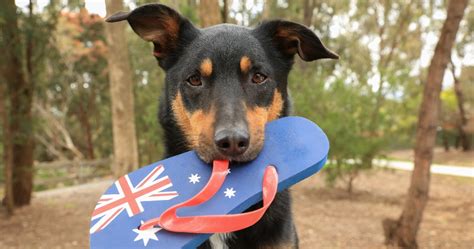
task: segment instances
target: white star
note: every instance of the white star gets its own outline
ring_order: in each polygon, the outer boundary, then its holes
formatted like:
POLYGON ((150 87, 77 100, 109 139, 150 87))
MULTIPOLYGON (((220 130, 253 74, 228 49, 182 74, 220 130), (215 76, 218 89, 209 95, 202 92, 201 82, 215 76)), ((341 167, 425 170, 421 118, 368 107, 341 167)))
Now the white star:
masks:
POLYGON ((225 197, 228 197, 229 199, 233 197, 235 197, 235 195, 236 191, 232 188, 226 188, 225 192, 224 190, 225 197))
POLYGON ((202 178, 197 174, 192 174, 190 175, 192 176, 188 177, 190 183, 196 184, 197 183, 201 181, 198 179, 202 178))
POLYGON ((229 168, 227 171, 227 174, 230 174, 231 172, 231 170, 229 168))
MULTIPOLYGON (((147 246, 149 240, 154 240, 158 241, 158 239, 156 235, 157 232, 163 228, 149 228, 151 229, 143 230, 137 229, 133 229, 134 232, 138 234, 134 241, 143 240, 144 246, 147 246)), ((141 223, 143 224, 143 220, 141 223)))

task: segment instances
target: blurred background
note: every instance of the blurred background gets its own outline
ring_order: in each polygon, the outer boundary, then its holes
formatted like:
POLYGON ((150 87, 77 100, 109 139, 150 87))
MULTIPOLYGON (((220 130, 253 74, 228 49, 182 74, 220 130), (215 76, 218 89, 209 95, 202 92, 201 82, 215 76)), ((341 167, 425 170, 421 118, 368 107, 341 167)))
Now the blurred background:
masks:
MULTIPOLYGON (((223 22, 255 27, 261 20, 282 18, 301 23, 311 28, 329 48, 340 55, 340 60, 305 63, 297 58, 289 79, 294 114, 313 120, 326 132, 331 142, 330 161, 320 173, 294 187, 294 212, 302 248, 385 248, 402 242, 394 242, 388 219, 397 219, 417 198, 408 187, 421 186, 429 200, 427 206, 414 210, 421 223, 415 230, 416 244, 408 243, 410 248, 471 248, 474 244, 474 118, 474 5, 468 1, 418 0, 357 0, 313 0, 290 1, 282 0, 178 0, 159 2, 174 8, 200 28, 223 22), (420 174, 411 174, 416 160, 420 174), (450 12, 454 21, 444 23, 450 12), (434 49, 439 41, 441 50, 434 49), (418 148, 418 162, 414 152, 418 148)), ((112 182, 115 176, 161 159, 163 154, 162 132, 157 119, 158 98, 164 87, 164 74, 151 54, 153 45, 142 41, 126 24, 110 27, 103 18, 118 10, 129 10, 151 1, 129 0, 5 0, 0 3, 0 45, 2 53, 0 60, 0 154, 0 196, 3 200, 0 210, 0 248, 88 248, 88 229, 91 212, 99 196, 112 182), (112 128, 120 124, 132 127, 122 130, 112 128), (118 161, 131 162, 122 166, 118 161)))

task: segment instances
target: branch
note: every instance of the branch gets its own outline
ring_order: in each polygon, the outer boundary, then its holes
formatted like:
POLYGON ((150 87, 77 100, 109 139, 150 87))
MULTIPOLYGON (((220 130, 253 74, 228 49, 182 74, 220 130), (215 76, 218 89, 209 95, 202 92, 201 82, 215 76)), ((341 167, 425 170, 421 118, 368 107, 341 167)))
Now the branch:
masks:
POLYGON ((63 119, 58 120, 58 118, 47 111, 44 107, 35 102, 34 107, 45 120, 47 121, 49 126, 51 126, 56 130, 50 129, 45 131, 48 135, 50 140, 54 140, 56 138, 63 138, 58 141, 58 143, 60 146, 65 148, 72 152, 75 156, 75 157, 79 159, 83 159, 84 155, 80 151, 75 145, 70 134, 67 129, 63 119), (59 136, 56 136, 55 131, 60 133, 59 136))

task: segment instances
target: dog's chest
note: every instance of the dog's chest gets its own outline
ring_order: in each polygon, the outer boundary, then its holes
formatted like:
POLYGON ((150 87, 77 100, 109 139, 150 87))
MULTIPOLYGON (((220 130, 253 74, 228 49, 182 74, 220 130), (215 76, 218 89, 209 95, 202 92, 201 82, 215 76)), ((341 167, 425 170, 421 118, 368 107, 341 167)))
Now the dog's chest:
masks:
POLYGON ((231 233, 219 233, 211 236, 209 240, 211 245, 211 248, 214 249, 229 249, 226 242, 228 238, 229 239, 234 235, 231 233))

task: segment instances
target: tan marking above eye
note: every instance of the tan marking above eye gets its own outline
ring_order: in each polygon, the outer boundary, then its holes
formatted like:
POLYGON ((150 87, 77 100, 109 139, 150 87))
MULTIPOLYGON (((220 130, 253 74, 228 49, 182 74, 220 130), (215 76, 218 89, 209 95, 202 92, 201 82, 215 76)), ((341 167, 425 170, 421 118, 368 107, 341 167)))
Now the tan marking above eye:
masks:
POLYGON ((246 73, 250 70, 251 66, 251 62, 249 58, 250 57, 244 56, 243 56, 240 61, 240 66, 241 72, 246 73))
POLYGON ((203 76, 207 77, 211 75, 213 70, 213 66, 212 62, 210 58, 207 58, 203 60, 200 65, 200 71, 203 76))
POLYGON ((178 125, 185 135, 188 145, 194 148, 198 147, 201 143, 209 144, 213 144, 213 134, 215 114, 214 108, 211 107, 210 111, 205 112, 202 110, 198 110, 191 113, 187 111, 184 105, 181 93, 178 92, 177 96, 172 102, 172 110, 175 118, 178 125), (202 139, 207 141, 199 141, 202 139))

